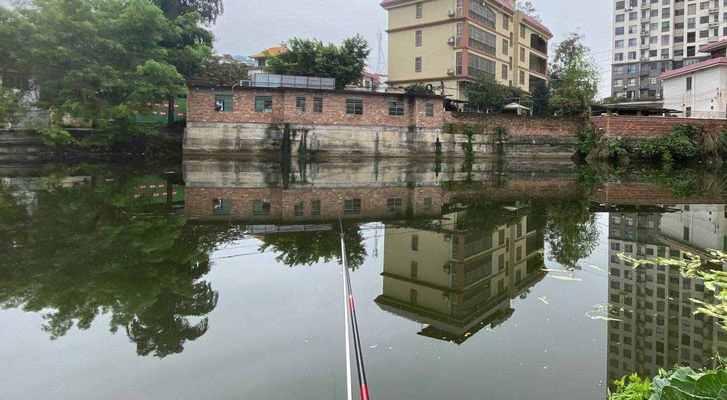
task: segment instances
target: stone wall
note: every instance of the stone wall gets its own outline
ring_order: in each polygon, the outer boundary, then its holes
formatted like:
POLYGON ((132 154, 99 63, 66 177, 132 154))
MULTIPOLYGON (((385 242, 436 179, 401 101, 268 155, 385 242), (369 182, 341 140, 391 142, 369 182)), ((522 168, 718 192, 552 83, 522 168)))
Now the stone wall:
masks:
POLYGON ((713 133, 719 133, 727 127, 727 120, 685 118, 630 116, 599 116, 591 118, 593 124, 605 137, 620 137, 626 139, 637 139, 664 136, 670 134, 674 126, 679 125, 692 125, 702 127, 706 132, 713 133))

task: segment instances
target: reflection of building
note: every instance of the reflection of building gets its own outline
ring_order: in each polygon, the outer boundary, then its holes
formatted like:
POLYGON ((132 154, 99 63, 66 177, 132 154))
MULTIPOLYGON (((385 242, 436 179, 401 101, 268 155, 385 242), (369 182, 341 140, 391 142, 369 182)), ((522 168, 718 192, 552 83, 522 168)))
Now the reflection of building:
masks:
POLYGON ((546 276, 542 270, 543 230, 522 210, 508 211, 497 206, 491 210, 503 217, 489 227, 464 227, 470 216, 467 211, 457 212, 445 216, 439 223, 425 229, 414 229, 404 226, 387 226, 385 237, 385 251, 383 279, 383 294, 375 300, 381 308, 401 316, 427 325, 419 334, 424 336, 461 343, 484 326, 494 326, 509 318, 513 311, 509 300, 526 293, 528 288, 546 276))
POLYGON ((653 259, 659 257, 681 258, 687 253, 702 254, 706 248, 723 248, 725 225, 725 206, 676 206, 677 212, 663 214, 653 213, 611 213, 610 218, 610 255, 609 302, 610 316, 618 320, 608 321, 608 379, 613 380, 634 372, 647 376, 654 376, 659 369, 679 364, 701 367, 710 364, 710 358, 718 352, 727 355, 727 333, 716 327, 711 319, 700 314, 695 315, 696 306, 690 299, 696 299, 709 302, 714 298, 705 288, 703 281, 683 277, 678 268, 661 265, 642 266, 637 269, 618 258, 620 253, 637 258, 653 259))

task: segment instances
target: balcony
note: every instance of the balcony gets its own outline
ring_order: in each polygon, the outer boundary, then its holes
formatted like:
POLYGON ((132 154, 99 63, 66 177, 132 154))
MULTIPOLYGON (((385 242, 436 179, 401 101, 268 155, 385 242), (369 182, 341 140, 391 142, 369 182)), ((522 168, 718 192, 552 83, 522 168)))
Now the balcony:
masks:
POLYGON ((530 47, 535 50, 545 55, 549 54, 548 53, 548 46, 547 41, 538 35, 534 34, 531 35, 531 40, 530 47))

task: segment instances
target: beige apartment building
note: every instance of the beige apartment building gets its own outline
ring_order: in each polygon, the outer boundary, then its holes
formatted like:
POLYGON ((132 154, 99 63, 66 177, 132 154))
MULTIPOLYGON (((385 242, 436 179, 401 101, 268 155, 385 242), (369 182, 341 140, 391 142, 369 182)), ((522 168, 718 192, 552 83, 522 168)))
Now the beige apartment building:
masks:
POLYGON ((481 74, 489 74, 495 77, 501 84, 518 87, 530 93, 536 85, 547 83, 548 40, 552 39, 552 33, 543 24, 515 9, 511 0, 384 0, 381 4, 388 13, 388 82, 391 87, 404 87, 414 84, 431 85, 439 94, 441 89, 450 98, 464 100, 463 88, 481 74))

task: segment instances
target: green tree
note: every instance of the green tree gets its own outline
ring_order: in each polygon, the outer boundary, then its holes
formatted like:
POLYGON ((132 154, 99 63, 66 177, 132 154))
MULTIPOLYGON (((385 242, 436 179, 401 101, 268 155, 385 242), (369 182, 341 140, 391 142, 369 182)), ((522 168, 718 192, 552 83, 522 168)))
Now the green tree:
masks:
MULTIPOLYGON (((328 262, 335 260, 341 261, 341 247, 339 233, 337 229, 327 231, 295 233, 289 233, 278 235, 268 235, 263 238, 263 243, 260 248, 260 252, 271 250, 278 253, 277 260, 290 267, 296 266, 311 265, 321 262, 328 262)), ((359 268, 365 260, 366 252, 358 225, 344 224, 344 240, 348 254, 347 259, 350 268, 355 269, 359 268)))
POLYGON ((11 54, 12 60, 0 61, 0 67, 16 65, 23 66, 41 89, 39 106, 52 110, 58 119, 66 115, 88 121, 93 121, 96 127, 102 128, 117 121, 127 119, 135 113, 148 111, 153 105, 166 102, 169 98, 186 93, 185 78, 196 72, 210 52, 211 34, 199 26, 200 18, 196 13, 184 14, 170 21, 159 8, 147 0, 34 0, 29 6, 1 10, 0 18, 9 25, 0 30, 0 37, 14 37, 8 32, 21 31, 23 46, 18 50, 9 51, 12 44, 0 43, 2 54, 11 54))
POLYGON ((549 85, 543 81, 539 81, 539 83, 535 85, 532 95, 532 107, 533 115, 538 116, 546 116, 551 115, 550 108, 550 101, 552 96, 549 85))
POLYGON ((7 88, 0 84, 0 128, 3 128, 3 123, 12 123, 16 122, 19 114, 23 109, 22 102, 22 92, 7 88))
POLYGON ((367 42, 361 36, 357 35, 351 38, 345 39, 341 45, 325 44, 318 40, 313 40, 294 38, 287 43, 287 51, 268 60, 267 69, 273 73, 280 74, 336 78, 336 88, 342 89, 347 85, 359 81, 366 65, 366 60, 370 52, 367 42))
POLYGON ((220 85, 230 85, 238 83, 241 80, 247 79, 248 73, 248 66, 230 57, 212 56, 205 61, 205 63, 199 72, 194 78, 206 81, 220 85))
POLYGON ((152 0, 165 14, 170 19, 175 19, 183 15, 191 13, 196 13, 200 15, 202 21, 207 24, 211 24, 215 22, 219 16, 223 14, 224 9, 222 0, 152 0))
POLYGON ((501 109, 506 103, 506 93, 503 86, 496 82, 495 77, 489 74, 481 74, 474 82, 466 86, 465 91, 465 96, 472 107, 483 110, 488 113, 492 111, 501 109))
POLYGON ((545 238, 550 245, 552 258, 566 268, 575 268, 580 260, 589 256, 595 249, 598 243, 599 233, 594 214, 590 213, 588 200, 560 201, 548 207, 548 215, 545 232, 545 238))
POLYGON ((569 37, 557 46, 554 56, 554 61, 551 66, 551 84, 552 92, 551 105, 559 115, 575 115, 586 116, 590 115, 590 108, 597 93, 599 77, 598 71, 591 58, 589 49, 582 42, 582 36, 573 32, 569 37))

